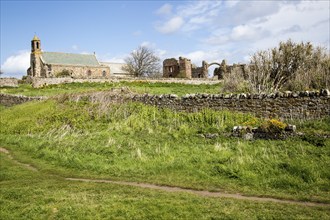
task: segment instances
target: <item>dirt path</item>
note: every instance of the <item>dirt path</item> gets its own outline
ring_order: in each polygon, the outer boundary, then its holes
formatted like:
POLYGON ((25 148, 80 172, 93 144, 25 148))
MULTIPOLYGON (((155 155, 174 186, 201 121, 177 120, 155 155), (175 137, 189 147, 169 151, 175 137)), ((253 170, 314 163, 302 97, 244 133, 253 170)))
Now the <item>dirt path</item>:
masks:
POLYGON ((15 163, 28 169, 32 171, 38 171, 37 168, 36 168, 29 164, 22 163, 13 158, 13 157, 7 149, 0 147, 0 152, 7 154, 8 158, 9 158, 15 163))
MULTIPOLYGON (((72 181, 88 182, 99 183, 106 183, 137 187, 151 189, 160 190, 168 192, 180 192, 189 193, 201 196, 208 197, 228 198, 258 202, 272 202, 286 204, 290 204, 307 206, 320 207, 326 207, 330 208, 330 204, 322 203, 311 202, 307 202, 288 200, 265 197, 249 196, 238 194, 219 192, 212 192, 203 190, 199 190, 187 189, 178 187, 166 186, 162 186, 153 184, 133 182, 117 181, 101 179, 72 178, 65 178, 65 180, 72 181)), ((14 159, 8 150, 4 148, 0 147, 0 152, 4 153, 12 160, 17 164, 33 171, 38 171, 37 169, 29 164, 22 163, 14 159)))

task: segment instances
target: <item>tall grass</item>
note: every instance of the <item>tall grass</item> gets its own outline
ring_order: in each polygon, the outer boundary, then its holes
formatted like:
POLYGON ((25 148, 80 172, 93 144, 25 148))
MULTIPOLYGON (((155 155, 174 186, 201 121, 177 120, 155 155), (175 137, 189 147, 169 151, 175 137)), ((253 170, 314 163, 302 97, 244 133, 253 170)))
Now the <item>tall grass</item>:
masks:
MULTIPOLYGON (((9 147, 24 158, 32 158, 32 162, 46 169, 53 169, 68 175, 141 181, 200 189, 236 191, 248 194, 267 195, 289 198, 324 201, 330 201, 330 171, 330 140, 326 139, 324 147, 317 147, 310 142, 295 138, 283 141, 269 140, 246 141, 228 136, 233 126, 252 123, 256 125, 263 121, 247 114, 206 109, 196 113, 178 112, 167 109, 159 109, 139 103, 132 103, 104 106, 84 101, 76 102, 48 100, 43 102, 28 103, 10 108, 2 109, 0 113, 1 145, 9 147), (213 138, 204 138, 201 134, 219 134, 213 138)), ((328 119, 316 123, 315 127, 324 133, 330 132, 322 127, 328 119)))
POLYGON ((141 81, 122 81, 120 82, 91 83, 74 83, 66 84, 50 85, 40 88, 32 88, 32 86, 28 84, 21 84, 16 88, 11 88, 7 87, 3 88, 0 88, 0 93, 19 94, 30 96, 53 96, 61 94, 67 94, 84 92, 99 91, 104 91, 109 90, 113 88, 125 87, 129 88, 131 92, 139 93, 162 94, 176 94, 180 96, 182 95, 196 93, 210 93, 212 94, 219 93, 220 83, 211 85, 206 84, 196 85, 180 83, 163 83, 161 82, 153 83, 141 81))

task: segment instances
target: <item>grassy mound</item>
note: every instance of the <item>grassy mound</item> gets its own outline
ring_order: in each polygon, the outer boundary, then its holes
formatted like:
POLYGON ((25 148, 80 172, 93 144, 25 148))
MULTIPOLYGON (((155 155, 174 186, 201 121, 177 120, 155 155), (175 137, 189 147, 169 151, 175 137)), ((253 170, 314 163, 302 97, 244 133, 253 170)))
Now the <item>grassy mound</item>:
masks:
MULTIPOLYGON (((325 139, 323 147, 315 146, 313 142, 295 138, 284 140, 266 140, 246 141, 236 138, 231 138, 226 135, 234 125, 247 124, 261 125, 264 121, 247 114, 223 111, 204 110, 196 113, 177 112, 136 103, 105 106, 84 101, 76 102, 48 100, 43 102, 33 102, 9 108, 0 108, 1 124, 0 144, 11 149, 17 157, 27 161, 48 173, 60 173, 65 176, 104 178, 132 181, 137 181, 178 186, 197 189, 218 190, 248 194, 314 201, 330 202, 330 139, 325 139), (205 138, 202 134, 219 134, 214 138, 205 138)), ((318 121, 298 122, 298 129, 312 135, 311 125, 315 126, 315 130, 324 134, 330 134, 330 118, 318 121)))

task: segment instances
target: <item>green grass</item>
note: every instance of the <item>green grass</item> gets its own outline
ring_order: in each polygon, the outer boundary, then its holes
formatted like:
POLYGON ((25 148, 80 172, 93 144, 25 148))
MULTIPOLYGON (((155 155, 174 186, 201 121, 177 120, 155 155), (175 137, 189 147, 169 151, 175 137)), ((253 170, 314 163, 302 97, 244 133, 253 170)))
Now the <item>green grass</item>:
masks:
POLYGON ((194 93, 209 93, 214 94, 220 92, 220 84, 208 85, 209 84, 194 85, 179 83, 154 83, 139 81, 134 81, 130 82, 126 81, 120 81, 122 82, 90 83, 74 83, 66 84, 52 85, 46 86, 42 88, 32 88, 32 86, 28 84, 20 84, 19 87, 15 88, 8 87, 0 88, 0 93, 17 94, 25 95, 30 96, 52 96, 60 94, 67 94, 83 92, 94 91, 103 91, 108 90, 112 88, 124 87, 128 87, 132 92, 140 93, 161 94, 173 94, 182 95, 194 93))
MULTIPOLYGON (((247 114, 223 111, 204 110, 196 113, 175 112, 165 109, 160 110, 154 107, 136 103, 106 106, 84 102, 60 102, 52 100, 41 102, 33 102, 0 110, 1 119, 0 124, 1 130, 0 145, 8 147, 17 157, 34 165, 46 173, 80 177, 103 178, 131 181, 137 181, 215 191, 219 190, 246 194, 312 201, 330 202, 330 139, 323 139, 324 147, 319 147, 310 142, 296 137, 284 141, 268 140, 245 141, 240 139, 228 137, 228 133, 234 125, 249 123, 259 124, 263 121, 247 114), (219 137, 212 139, 204 139, 200 134, 217 133, 219 137)), ((299 129, 307 130, 313 123, 322 134, 330 134, 330 118, 311 122, 300 122, 299 129)))
POLYGON ((93 183, 73 182, 67 181, 58 176, 48 175, 42 172, 34 172, 24 168, 15 163, 2 153, 0 153, 0 160, 1 164, 0 175, 0 219, 6 220, 17 219, 329 219, 330 213, 329 208, 307 207, 298 205, 280 204, 269 202, 258 202, 221 198, 214 198, 202 197, 187 193, 173 193, 156 190, 102 183, 93 183))

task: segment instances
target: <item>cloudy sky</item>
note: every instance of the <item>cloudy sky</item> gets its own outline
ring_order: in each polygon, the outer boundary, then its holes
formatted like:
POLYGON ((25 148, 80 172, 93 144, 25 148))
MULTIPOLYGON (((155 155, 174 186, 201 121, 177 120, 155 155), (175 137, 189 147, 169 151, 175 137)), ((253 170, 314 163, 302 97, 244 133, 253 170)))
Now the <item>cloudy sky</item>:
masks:
POLYGON ((4 76, 20 77, 26 74, 26 70, 29 66, 30 42, 36 32, 41 41, 43 51, 78 53, 95 53, 100 61, 122 62, 129 53, 140 45, 151 47, 162 59, 183 56, 191 59, 194 64, 201 65, 201 60, 214 61, 220 61, 225 58, 228 63, 246 63, 255 51, 277 46, 280 41, 285 41, 290 38, 295 42, 308 41, 319 46, 330 48, 329 31, 330 21, 330 1, 269 1, 227 1, 223 0, 203 1, 5 1, 1 0, 1 70, 5 72, 4 76))

